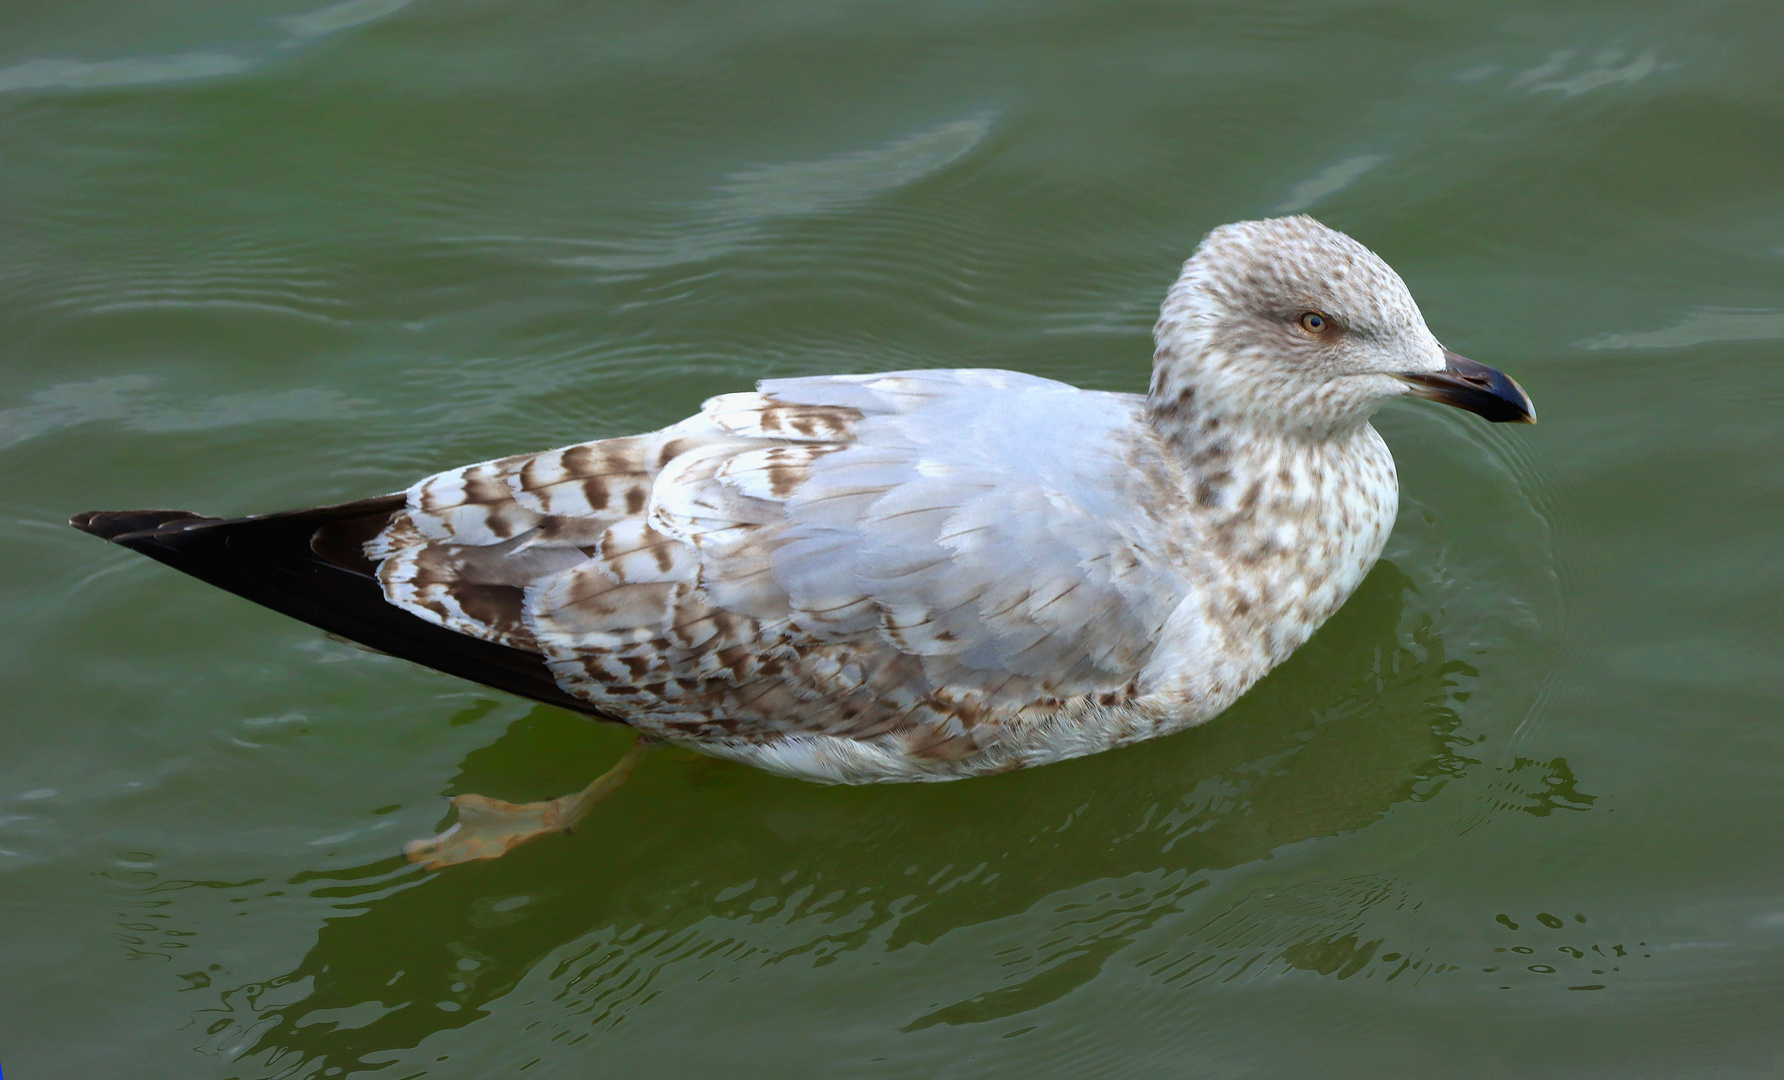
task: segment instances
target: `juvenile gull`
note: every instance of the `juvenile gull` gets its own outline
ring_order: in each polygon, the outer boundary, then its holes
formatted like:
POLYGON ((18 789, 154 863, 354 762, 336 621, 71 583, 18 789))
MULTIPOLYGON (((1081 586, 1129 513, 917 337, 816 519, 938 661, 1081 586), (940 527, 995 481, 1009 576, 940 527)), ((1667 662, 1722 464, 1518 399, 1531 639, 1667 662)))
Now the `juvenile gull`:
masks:
MULTIPOLYGON (((403 493, 331 507, 226 521, 172 510, 80 514, 73 524, 376 650, 636 729, 642 745, 662 740, 803 779, 835 783, 944 780, 1029 767, 1166 734, 1212 719, 1305 641, 1350 595, 1380 554, 1398 509, 1394 459, 1368 420, 1385 400, 1414 393, 1501 421, 1534 421, 1530 400, 1508 376, 1444 350, 1395 271, 1362 245, 1304 215, 1221 226, 1204 239, 1163 302, 1148 394, 1102 393, 999 370, 933 370, 773 380, 707 401, 699 414, 660 431, 473 464, 425 478, 403 493)), ((520 807, 473 794, 456 797, 459 824, 409 852, 432 867, 498 855, 527 838, 572 825, 637 762, 639 747, 580 794, 520 807)))

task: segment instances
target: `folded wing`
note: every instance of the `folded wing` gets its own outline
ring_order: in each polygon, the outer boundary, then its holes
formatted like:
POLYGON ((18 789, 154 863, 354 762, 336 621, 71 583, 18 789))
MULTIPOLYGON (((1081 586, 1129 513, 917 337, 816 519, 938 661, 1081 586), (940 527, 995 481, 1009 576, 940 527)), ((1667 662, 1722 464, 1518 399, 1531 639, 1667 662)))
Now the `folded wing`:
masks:
POLYGON ((1164 621, 1185 596, 1175 535, 1174 485, 1149 445, 1136 441, 1138 398, 1090 392, 1018 373, 967 370, 783 380, 708 401, 700 415, 659 432, 482 463, 426 478, 408 491, 406 509, 366 546, 388 601, 428 621, 469 636, 541 654, 565 691, 649 731, 751 741, 814 733, 863 739, 917 732, 916 752, 970 755, 1002 725, 1083 698, 1110 704, 1130 696, 1164 621))

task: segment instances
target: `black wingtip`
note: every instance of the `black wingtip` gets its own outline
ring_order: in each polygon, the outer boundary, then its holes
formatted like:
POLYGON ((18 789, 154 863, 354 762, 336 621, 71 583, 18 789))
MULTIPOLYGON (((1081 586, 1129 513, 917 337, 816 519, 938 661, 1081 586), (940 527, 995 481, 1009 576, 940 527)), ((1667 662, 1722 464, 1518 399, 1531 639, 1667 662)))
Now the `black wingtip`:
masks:
POLYGON ((427 621, 387 601, 377 575, 378 565, 364 554, 364 541, 379 532, 405 504, 405 494, 397 493, 337 505, 232 519, 212 517, 181 510, 92 511, 73 516, 71 526, 128 548, 220 588, 370 648, 540 702, 603 719, 614 719, 559 687, 540 654, 468 636, 427 621))
POLYGON ((131 511, 90 511, 77 514, 70 519, 71 526, 107 540, 112 540, 128 534, 156 530, 175 523, 203 519, 203 515, 181 510, 135 510, 131 511))

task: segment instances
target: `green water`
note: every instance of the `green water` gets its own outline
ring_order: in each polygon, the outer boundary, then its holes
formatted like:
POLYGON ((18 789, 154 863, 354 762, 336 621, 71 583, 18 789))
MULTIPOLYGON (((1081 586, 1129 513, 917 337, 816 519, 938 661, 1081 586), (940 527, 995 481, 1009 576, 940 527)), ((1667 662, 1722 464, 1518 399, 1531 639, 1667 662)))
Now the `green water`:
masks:
POLYGON ((652 3, 12 0, 0 10, 0 870, 0 1067, 9 1078, 408 1077, 1771 1077, 1784 1075, 1784 651, 1779 631, 1784 513, 1784 11, 1774 2, 652 3), (1302 208, 1364 240, 1402 271, 1447 345, 1518 376, 1544 422, 1511 430, 1410 401, 1378 419, 1401 465, 1402 515, 1383 563, 1311 643, 1217 723, 1170 739, 1031 772, 926 788, 824 789, 673 751, 656 755, 574 835, 432 876, 402 862, 398 846, 443 824, 446 794, 536 799, 573 791, 620 755, 627 733, 367 654, 65 527, 73 510, 151 506, 236 514, 362 497, 464 461, 660 426, 757 377, 931 366, 1005 366, 1108 390, 1145 387, 1153 313, 1179 262, 1214 224, 1302 208))

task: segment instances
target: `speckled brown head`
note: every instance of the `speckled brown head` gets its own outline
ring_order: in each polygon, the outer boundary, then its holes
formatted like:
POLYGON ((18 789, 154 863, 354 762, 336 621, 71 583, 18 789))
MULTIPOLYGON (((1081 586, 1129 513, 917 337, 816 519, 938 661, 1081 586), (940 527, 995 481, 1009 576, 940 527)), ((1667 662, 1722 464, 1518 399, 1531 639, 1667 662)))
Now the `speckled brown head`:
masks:
POLYGON ((1155 423, 1171 427, 1226 423, 1316 438, 1331 435, 1365 422, 1384 401, 1410 393, 1467 409, 1496 421, 1535 421, 1529 399, 1509 376, 1449 352, 1434 338, 1404 282, 1384 261, 1357 241, 1305 215, 1225 225, 1210 232, 1187 263, 1163 304, 1155 332, 1157 347, 1149 404, 1155 423))

